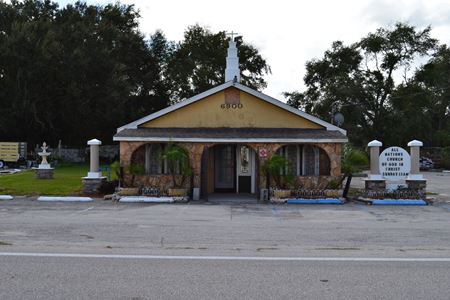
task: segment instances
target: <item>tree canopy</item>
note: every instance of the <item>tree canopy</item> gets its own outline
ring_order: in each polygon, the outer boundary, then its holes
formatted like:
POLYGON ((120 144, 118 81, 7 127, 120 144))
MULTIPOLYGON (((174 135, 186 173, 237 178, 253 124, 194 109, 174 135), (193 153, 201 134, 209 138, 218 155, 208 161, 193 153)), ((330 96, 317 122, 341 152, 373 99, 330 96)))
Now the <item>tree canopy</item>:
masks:
MULTIPOLYGON (((45 141, 54 145, 61 139, 64 144, 74 146, 85 145, 87 140, 96 137, 107 143, 111 141, 117 127, 161 109, 175 102, 223 82, 227 44, 224 32, 214 33, 197 25, 189 27, 186 31, 184 40, 179 42, 168 41, 162 31, 157 31, 147 39, 140 30, 138 24, 140 16, 138 10, 132 5, 123 5, 118 2, 102 6, 77 2, 60 8, 57 3, 46 0, 13 0, 9 3, 0 2, 0 140, 25 141, 33 145, 45 141)), ((259 89, 265 86, 264 75, 270 71, 266 62, 259 54, 257 49, 238 39, 244 83, 259 89)))
POLYGON ((307 89, 303 92, 293 92, 285 93, 290 105, 297 107, 330 121, 334 113, 339 111, 345 115, 344 128, 348 130, 350 139, 356 145, 363 146, 369 141, 376 138, 388 144, 404 143, 415 138, 420 138, 430 145, 442 145, 450 142, 444 135, 449 135, 448 121, 449 115, 448 89, 450 85, 448 48, 444 45, 437 51, 438 41, 431 37, 431 27, 420 30, 408 24, 398 23, 394 27, 381 28, 349 46, 338 40, 333 43, 331 49, 325 52, 323 58, 307 61, 304 81, 307 89), (429 62, 415 70, 411 69, 418 65, 418 58, 429 58, 429 62), (438 134, 443 129, 447 134, 438 134), (444 89, 447 94, 443 94, 444 89))
MULTIPOLYGON (((225 76, 225 62, 228 46, 228 40, 225 31, 214 33, 198 25, 188 27, 184 35, 184 40, 177 44, 173 52, 167 67, 166 73, 171 83, 173 99, 178 100, 192 96, 224 82, 225 76)), ((270 73, 270 68, 265 60, 252 45, 246 44, 241 37, 237 37, 236 39, 239 56, 241 75, 241 82, 245 85, 258 90, 265 88, 267 84, 263 77, 266 74, 270 73)))

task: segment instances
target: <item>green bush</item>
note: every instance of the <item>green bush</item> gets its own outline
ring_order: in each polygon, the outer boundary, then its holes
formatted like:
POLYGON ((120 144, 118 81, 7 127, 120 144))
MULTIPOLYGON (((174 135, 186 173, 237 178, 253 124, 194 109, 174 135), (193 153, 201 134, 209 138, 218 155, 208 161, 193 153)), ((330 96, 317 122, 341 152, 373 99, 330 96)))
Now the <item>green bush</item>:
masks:
POLYGON ((292 169, 290 165, 288 160, 282 156, 275 154, 266 161, 262 167, 263 171, 267 174, 269 187, 270 185, 270 180, 273 179, 275 183, 277 188, 283 189, 287 189, 291 187, 294 181, 294 177, 292 174, 292 169))

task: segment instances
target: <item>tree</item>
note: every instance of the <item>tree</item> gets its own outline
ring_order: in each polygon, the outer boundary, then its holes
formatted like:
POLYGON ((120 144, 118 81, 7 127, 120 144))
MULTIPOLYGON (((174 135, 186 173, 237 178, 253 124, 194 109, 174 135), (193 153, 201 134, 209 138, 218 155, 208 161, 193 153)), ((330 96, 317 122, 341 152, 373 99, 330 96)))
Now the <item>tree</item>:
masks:
POLYGON ((435 49, 437 41, 429 36, 432 28, 428 27, 423 30, 418 30, 414 27, 403 23, 397 23, 393 29, 381 28, 363 38, 358 42, 348 46, 339 41, 333 43, 331 50, 326 51, 322 59, 309 61, 306 65, 306 74, 304 78, 307 89, 301 93, 297 92, 285 93, 289 104, 306 110, 324 119, 330 120, 334 112, 340 111, 344 114, 346 121, 344 128, 348 129, 350 137, 356 145, 362 146, 369 140, 376 138, 387 140, 392 139, 388 132, 395 121, 392 117, 392 97, 396 89, 395 75, 402 75, 402 81, 407 83, 411 67, 417 57, 428 55, 435 49))
MULTIPOLYGON (((228 44, 228 39, 224 31, 213 33, 207 29, 198 25, 188 27, 184 35, 184 40, 177 44, 175 49, 172 54, 167 67, 166 78, 170 79, 172 90, 171 89, 172 98, 175 102, 202 92, 215 86, 224 83, 224 77, 228 44)), ((267 64, 265 59, 260 55, 257 49, 243 41, 242 37, 237 37, 236 39, 239 55, 241 75, 241 83, 255 89, 260 89, 265 88, 267 84, 263 77, 266 74, 270 73, 270 68, 267 64)))
POLYGON ((187 178, 189 178, 192 174, 192 170, 189 164, 189 157, 187 151, 183 148, 179 146, 172 143, 168 143, 164 148, 161 157, 162 160, 167 162, 169 172, 172 178, 172 184, 173 188, 182 188, 187 178), (178 182, 177 179, 177 173, 180 174, 178 182))
POLYGON ((294 178, 291 171, 291 167, 288 160, 285 157, 275 154, 268 158, 262 167, 263 170, 266 175, 267 181, 267 188, 270 188, 271 183, 271 179, 273 179, 276 186, 276 188, 283 189, 287 189, 293 182, 294 178))
POLYGON ((340 181, 340 185, 347 179, 344 189, 343 196, 346 198, 350 187, 352 178, 354 173, 361 171, 365 167, 366 167, 369 161, 368 160, 366 153, 360 150, 354 148, 349 145, 345 145, 343 148, 342 162, 341 170, 343 175, 340 181))
POLYGON ((60 9, 57 4, 48 0, 42 1, 27 0, 22 2, 13 1, 9 4, 0 1, 0 113, 2 117, 0 123, 0 135, 5 139, 24 140, 32 144, 40 143, 44 140, 55 145, 60 138, 68 145, 85 145, 86 140, 93 137, 99 138, 106 142, 111 141, 116 127, 168 105, 157 101, 158 96, 153 92, 163 93, 154 86, 159 81, 155 60, 146 41, 138 29, 139 14, 132 5, 111 4, 104 6, 94 6, 79 2, 60 9))

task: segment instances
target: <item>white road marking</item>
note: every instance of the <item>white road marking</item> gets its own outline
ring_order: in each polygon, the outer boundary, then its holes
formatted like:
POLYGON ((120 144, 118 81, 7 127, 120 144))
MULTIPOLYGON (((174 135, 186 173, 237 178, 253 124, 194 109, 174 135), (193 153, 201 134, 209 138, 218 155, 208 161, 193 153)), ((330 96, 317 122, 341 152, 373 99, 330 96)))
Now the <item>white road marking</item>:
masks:
POLYGON ((159 260, 211 260, 262 261, 310 261, 353 262, 450 262, 450 258, 448 257, 435 258, 431 257, 402 258, 390 257, 270 257, 248 256, 181 256, 159 255, 131 255, 109 254, 88 254, 66 253, 33 253, 11 252, 0 252, 0 257, 45 257, 68 258, 98 258, 121 259, 136 259, 159 260))

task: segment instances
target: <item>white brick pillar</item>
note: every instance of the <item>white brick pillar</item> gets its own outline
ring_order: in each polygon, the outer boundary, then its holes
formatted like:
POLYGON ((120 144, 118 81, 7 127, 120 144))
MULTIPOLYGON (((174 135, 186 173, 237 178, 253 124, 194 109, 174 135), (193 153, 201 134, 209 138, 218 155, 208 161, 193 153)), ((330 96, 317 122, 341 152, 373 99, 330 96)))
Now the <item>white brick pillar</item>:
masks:
POLYGON ((365 179, 365 190, 374 190, 378 191, 385 190, 386 186, 386 180, 381 176, 380 171, 379 162, 380 148, 382 144, 379 140, 374 140, 370 142, 369 141, 368 146, 370 150, 370 173, 367 179, 365 179))
POLYGON ((100 140, 96 139, 91 139, 87 143, 90 147, 90 169, 87 175, 87 177, 83 177, 82 180, 83 189, 82 190, 84 194, 92 194, 94 195, 100 193, 101 188, 102 184, 106 181, 106 177, 102 177, 102 173, 99 170, 99 146, 102 144, 100 140))
POLYGON ((420 173, 420 149, 423 145, 422 141, 414 140, 408 143, 409 148, 410 147, 411 169, 410 173, 407 179, 408 180, 417 180, 421 181, 425 179, 423 177, 420 173))
POLYGON ((90 170, 89 170, 87 178, 101 178, 101 172, 99 172, 99 146, 102 144, 100 140, 96 139, 92 139, 87 142, 87 143, 90 147, 90 170))
POLYGON ((381 145, 382 147, 382 142, 381 142, 377 140, 374 140, 370 142, 369 141, 368 146, 370 150, 370 169, 369 180, 383 180, 383 179, 380 173, 379 161, 380 149, 381 145))

